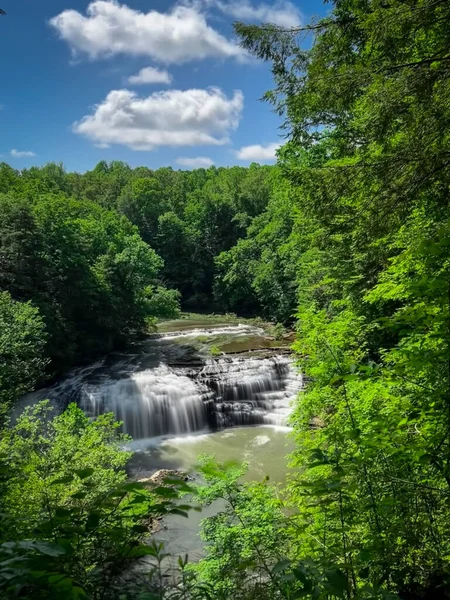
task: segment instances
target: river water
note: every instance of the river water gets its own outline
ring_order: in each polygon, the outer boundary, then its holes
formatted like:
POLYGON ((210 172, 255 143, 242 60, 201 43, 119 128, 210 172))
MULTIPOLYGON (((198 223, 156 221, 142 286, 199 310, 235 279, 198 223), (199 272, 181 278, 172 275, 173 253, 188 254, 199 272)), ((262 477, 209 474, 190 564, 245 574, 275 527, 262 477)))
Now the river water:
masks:
MULTIPOLYGON (((74 370, 54 385, 27 396, 23 405, 48 397, 58 409, 62 409, 70 402, 76 402, 91 416, 112 412, 123 424, 123 431, 134 439, 130 446, 135 451, 128 468, 134 478, 143 478, 162 468, 189 470, 194 468, 199 454, 215 455, 219 461, 237 460, 249 463, 247 479, 262 479, 267 475, 274 481, 283 482, 287 472, 285 456, 291 450, 287 430, 287 420, 291 405, 302 385, 302 380, 290 357, 289 348, 290 340, 276 341, 268 337, 263 328, 244 322, 208 318, 196 320, 186 319, 163 323, 155 334, 135 345, 127 353, 114 353, 89 366, 74 370)), ((161 537, 169 546, 194 555, 202 548, 197 536, 199 520, 215 509, 210 507, 200 514, 194 513, 187 524, 181 517, 172 519, 168 531, 161 533, 161 537)))
POLYGON ((301 378, 293 364, 289 352, 289 341, 278 342, 268 337, 263 328, 244 322, 221 323, 210 318, 203 321, 185 319, 162 324, 157 333, 134 345, 125 353, 112 353, 94 364, 74 370, 52 386, 30 395, 21 404, 48 397, 58 409, 63 409, 70 402, 76 402, 88 415, 96 416, 111 411, 123 424, 123 431, 135 440, 136 448, 152 447, 163 439, 185 435, 219 431, 235 427, 263 425, 286 426, 291 404, 302 384, 301 378))

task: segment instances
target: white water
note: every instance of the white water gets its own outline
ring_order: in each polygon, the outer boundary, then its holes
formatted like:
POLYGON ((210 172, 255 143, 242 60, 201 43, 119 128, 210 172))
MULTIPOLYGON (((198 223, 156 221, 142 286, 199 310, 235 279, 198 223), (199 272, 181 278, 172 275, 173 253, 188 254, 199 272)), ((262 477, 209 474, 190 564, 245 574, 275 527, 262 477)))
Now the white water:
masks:
POLYGON ((244 324, 237 324, 239 325, 220 326, 208 328, 197 328, 168 332, 161 334, 153 334, 150 338, 154 337, 155 339, 186 338, 192 338, 210 336, 218 336, 223 334, 236 336, 243 336, 251 334, 255 335, 263 335, 263 329, 244 324))
POLYGON ((292 401, 302 386, 302 380, 287 355, 275 354, 263 357, 250 353, 213 359, 205 346, 205 338, 210 345, 225 337, 229 341, 242 340, 242 336, 261 336, 263 330, 244 324, 188 329, 150 336, 144 344, 137 346, 134 354, 111 355, 92 365, 75 370, 53 386, 24 398, 22 406, 49 397, 60 410, 70 402, 77 402, 89 415, 96 416, 111 411, 123 423, 123 431, 138 441, 250 425, 286 426, 292 401))
POLYGON ((88 414, 97 415, 112 411, 123 424, 123 430, 136 440, 160 436, 196 432, 207 428, 220 429, 231 426, 265 424, 284 425, 290 409, 290 404, 301 386, 301 380, 286 357, 276 356, 262 359, 226 358, 210 361, 197 374, 187 369, 175 369, 165 365, 135 373, 118 380, 108 380, 98 384, 85 386, 81 404, 88 414))
POLYGON ((208 391, 195 384, 188 376, 177 374, 165 364, 154 368, 133 374, 128 377, 114 381, 108 381, 103 384, 86 388, 83 406, 87 412, 95 416, 107 412, 113 412, 119 421, 123 421, 123 430, 135 439, 147 438, 170 434, 177 434, 199 430, 207 424, 207 407, 209 396, 208 391))

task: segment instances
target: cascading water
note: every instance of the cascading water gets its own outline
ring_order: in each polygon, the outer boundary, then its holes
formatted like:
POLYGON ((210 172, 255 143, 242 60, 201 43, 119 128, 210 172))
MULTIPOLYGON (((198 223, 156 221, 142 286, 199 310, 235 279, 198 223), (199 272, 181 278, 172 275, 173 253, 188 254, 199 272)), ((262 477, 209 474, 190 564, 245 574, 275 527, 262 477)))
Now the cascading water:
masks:
POLYGON ((61 407, 74 400, 90 415, 97 416, 106 412, 113 412, 118 420, 123 421, 123 431, 136 440, 237 426, 269 424, 284 425, 290 409, 290 404, 302 385, 301 377, 295 370, 289 357, 275 350, 265 354, 246 353, 238 356, 226 355, 215 359, 205 358, 204 341, 212 342, 248 339, 249 334, 261 338, 262 330, 246 325, 176 331, 149 337, 149 341, 138 347, 137 354, 113 355, 98 363, 74 372, 55 386, 39 392, 37 399, 47 397, 61 407))
POLYGON ((201 369, 175 369, 165 365, 132 374, 126 378, 85 386, 81 404, 86 411, 95 416, 112 411, 123 424, 123 431, 136 439, 147 438, 169 434, 178 434, 198 431, 207 428, 221 428, 242 425, 271 424, 284 425, 290 402, 301 386, 301 380, 286 357, 276 355, 269 358, 228 358, 212 360, 201 369))
POLYGON ((281 425, 285 424, 290 408, 290 403, 301 387, 301 379, 294 369, 289 359, 284 356, 276 355, 269 358, 223 358, 206 365, 199 374, 198 379, 214 391, 214 402, 213 406, 215 421, 214 425, 219 428, 240 425, 268 424, 281 425))
POLYGON ((82 404, 87 412, 95 416, 108 412, 113 412, 119 420, 123 422, 123 431, 136 439, 148 438, 169 434, 177 434, 200 430, 207 425, 208 406, 209 402, 208 393, 186 375, 176 373, 165 364, 156 368, 136 373, 117 381, 109 381, 99 386, 90 386, 86 388, 82 404))

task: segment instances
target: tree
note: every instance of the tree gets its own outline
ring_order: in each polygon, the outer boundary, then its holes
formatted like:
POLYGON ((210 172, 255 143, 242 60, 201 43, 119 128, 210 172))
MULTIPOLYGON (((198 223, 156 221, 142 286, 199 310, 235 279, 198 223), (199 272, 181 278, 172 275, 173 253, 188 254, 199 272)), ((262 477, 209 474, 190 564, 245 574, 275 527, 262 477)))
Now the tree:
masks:
POLYGON ((34 389, 37 383, 44 377, 45 369, 48 361, 45 357, 45 346, 47 337, 43 320, 38 311, 30 302, 25 303, 14 301, 8 292, 0 292, 0 422, 3 422, 8 411, 15 401, 22 395, 34 389))
POLYGON ((306 552, 321 556, 338 556, 350 584, 347 597, 358 596, 363 588, 361 573, 367 574, 373 589, 382 581, 402 596, 423 597, 448 584, 450 567, 441 550, 449 535, 447 521, 449 424, 448 239, 450 165, 448 132, 450 123, 448 46, 450 38, 444 23, 450 18, 449 2, 426 0, 416 3, 336 0, 327 17, 301 29, 287 30, 274 26, 236 26, 244 47, 272 64, 276 88, 265 96, 286 119, 285 125, 289 140, 280 153, 280 168, 298 190, 299 212, 295 220, 306 224, 298 265, 299 297, 297 352, 311 381, 294 414, 297 447, 293 460, 300 473, 292 487, 292 496, 300 511, 299 526, 307 532, 299 538, 306 552))
POLYGON ((110 413, 91 420, 74 403, 63 413, 51 419, 49 404, 44 402, 26 410, 11 428, 4 430, 0 443, 0 504, 2 516, 2 528, 0 534, 0 588, 2 598, 58 598, 99 600, 105 597, 141 598, 144 593, 148 596, 160 583, 152 569, 145 579, 127 578, 125 574, 139 557, 153 557, 156 561, 161 553, 157 546, 144 544, 143 539, 149 535, 154 520, 173 511, 186 514, 170 500, 178 497, 180 490, 189 491, 189 487, 184 481, 172 480, 170 488, 164 485, 151 490, 143 484, 126 482, 125 465, 130 455, 121 448, 127 438, 117 432, 120 426, 110 413))

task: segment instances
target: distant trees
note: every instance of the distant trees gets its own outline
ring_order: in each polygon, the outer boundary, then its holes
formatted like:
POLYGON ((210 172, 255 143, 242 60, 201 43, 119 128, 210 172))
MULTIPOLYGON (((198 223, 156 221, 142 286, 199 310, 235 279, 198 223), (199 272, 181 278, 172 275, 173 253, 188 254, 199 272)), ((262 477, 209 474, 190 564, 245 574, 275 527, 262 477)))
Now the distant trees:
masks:
POLYGON ((213 285, 216 272, 215 259, 220 252, 228 250, 246 235, 246 230, 254 218, 264 211, 275 188, 274 167, 252 165, 248 168, 239 167, 199 169, 191 172, 162 168, 154 171, 144 167, 133 169, 118 160, 110 163, 103 161, 86 174, 66 173, 61 164, 50 164, 40 168, 34 167, 18 172, 4 163, 0 165, 0 188, 12 198, 33 204, 35 198, 49 193, 90 203, 93 211, 100 207, 123 215, 136 226, 142 239, 161 256, 164 262, 160 272, 161 279, 181 292, 184 303, 194 307, 205 307, 213 305, 213 285))

